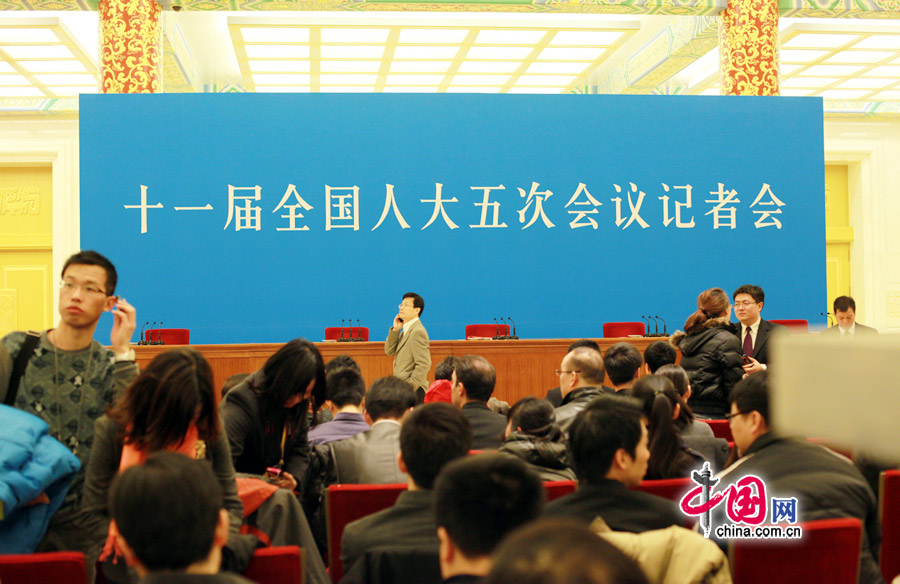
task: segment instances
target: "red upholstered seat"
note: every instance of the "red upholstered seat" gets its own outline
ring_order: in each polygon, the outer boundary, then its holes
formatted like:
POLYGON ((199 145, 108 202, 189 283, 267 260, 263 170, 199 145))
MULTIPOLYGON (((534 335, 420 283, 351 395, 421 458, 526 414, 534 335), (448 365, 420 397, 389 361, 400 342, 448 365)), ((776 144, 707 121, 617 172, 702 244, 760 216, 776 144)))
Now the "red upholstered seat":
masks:
POLYGON ((776 320, 774 319, 769 322, 783 325, 792 329, 797 332, 809 332, 809 325, 807 320, 803 319, 780 319, 776 320))
POLYGON ((495 336, 510 336, 510 329, 509 325, 499 324, 470 324, 465 326, 465 338, 468 339, 475 337, 476 338, 492 338, 495 336))
POLYGON ((645 333, 645 324, 642 322, 611 322, 603 324, 603 334, 604 338, 626 337, 630 335, 639 335, 643 336, 645 333))
POLYGON ((703 422, 709 424, 715 437, 719 438, 723 438, 730 442, 734 441, 730 425, 728 420, 697 419, 703 422))
POLYGON ((882 473, 880 479, 879 513, 882 527, 881 560, 881 570, 886 582, 891 583, 900 573, 900 470, 889 470, 882 473))
POLYGON ((575 481, 570 480, 566 481, 550 481, 544 482, 547 503, 575 491, 575 481))
POLYGON ((242 576, 259 584, 303 584, 303 550, 296 546, 279 546, 257 549, 254 553, 250 563, 242 576))
POLYGON ((161 341, 167 345, 189 345, 190 329, 178 328, 167 328, 165 329, 150 329, 145 331, 145 341, 150 342, 156 342, 161 341))
POLYGON ((637 486, 632 489, 655 495, 672 501, 679 502, 684 495, 695 485, 690 478, 684 478, 653 480, 644 480, 637 486))
POLYGON ((83 554, 79 552, 52 552, 46 553, 8 555, 0 555, 0 580, 5 584, 86 584, 86 574, 83 554))
POLYGON ((855 584, 857 580, 862 532, 862 524, 858 518, 841 518, 798 523, 803 529, 802 540, 731 540, 730 555, 734 584, 797 584, 803 582, 822 584, 855 584))
POLYGON ((400 494, 407 489, 407 484, 399 483, 397 484, 371 485, 330 485, 326 494, 326 518, 330 573, 333 582, 337 583, 345 573, 340 561, 340 543, 345 526, 351 522, 376 512, 393 506, 400 494))
POLYGON ((343 333, 343 338, 346 339, 358 340, 361 334, 362 340, 367 342, 369 339, 369 327, 349 327, 326 327, 324 330, 324 339, 327 341, 340 339, 343 333))

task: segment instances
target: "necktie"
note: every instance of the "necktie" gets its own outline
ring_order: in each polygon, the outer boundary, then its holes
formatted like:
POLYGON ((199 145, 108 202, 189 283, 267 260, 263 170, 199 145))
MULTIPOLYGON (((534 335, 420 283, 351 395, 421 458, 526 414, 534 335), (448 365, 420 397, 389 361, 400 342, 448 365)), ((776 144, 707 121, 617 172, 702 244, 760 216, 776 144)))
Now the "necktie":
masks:
POLYGON ((753 352, 753 341, 751 335, 751 328, 747 326, 745 337, 743 341, 743 351, 744 355, 748 356, 752 356, 753 352))

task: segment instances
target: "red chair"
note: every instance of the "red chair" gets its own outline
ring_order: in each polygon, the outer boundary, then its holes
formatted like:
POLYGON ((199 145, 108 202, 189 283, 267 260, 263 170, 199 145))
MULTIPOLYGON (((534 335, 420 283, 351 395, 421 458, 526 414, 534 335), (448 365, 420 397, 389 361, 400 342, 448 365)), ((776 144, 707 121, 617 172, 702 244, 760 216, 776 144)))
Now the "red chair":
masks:
POLYGON ((250 563, 242 576, 259 584, 303 584, 303 550, 296 546, 279 546, 257 549, 254 553, 250 563))
POLYGON ((362 338, 362 341, 368 342, 369 338, 369 327, 349 327, 326 327, 324 330, 324 339, 327 341, 334 341, 338 340, 342 337, 348 340, 357 340, 362 338))
POLYGON ((87 579, 83 554, 79 552, 52 552, 47 553, 0 555, 0 580, 5 584, 45 584, 51 582, 55 584, 86 584, 87 579))
POLYGON ((701 419, 697 419, 708 424, 711 428, 715 437, 719 438, 723 438, 730 442, 734 441, 731 429, 728 420, 706 419, 701 419))
POLYGON ((465 326, 465 339, 478 338, 492 338, 495 336, 510 336, 510 326, 503 324, 471 324, 465 326))
POLYGON ((802 582, 821 584, 853 584, 857 583, 862 533, 862 524, 858 518, 839 518, 798 523, 803 528, 802 540, 732 540, 729 551, 734 584, 796 584, 802 582))
POLYGON ((881 473, 879 492, 879 515, 882 527, 882 539, 880 556, 882 573, 886 582, 891 583, 900 573, 900 470, 889 470, 881 473))
POLYGON ((638 335, 643 336, 645 333, 645 324, 642 322, 611 322, 603 324, 603 338, 613 338, 626 337, 630 335, 638 335))
POLYGON ((776 320, 774 319, 769 322, 783 325, 790 328, 795 332, 809 332, 809 325, 807 320, 803 319, 782 319, 776 320))
POLYGON ((361 485, 346 484, 329 486, 326 496, 325 506, 330 573, 334 583, 339 582, 344 573, 340 558, 340 547, 342 534, 347 524, 351 522, 376 512, 393 506, 400 494, 407 489, 407 484, 361 485))
POLYGON ((651 494, 676 502, 680 502, 681 498, 689 491, 694 484, 691 479, 685 478, 654 480, 644 480, 637 486, 632 489, 651 494))
POLYGON ((569 480, 564 480, 562 481, 548 481, 543 483, 544 485, 546 497, 546 501, 549 502, 574 492, 576 487, 575 481, 569 480))
POLYGON ((190 329, 176 328, 169 328, 165 329, 151 329, 145 331, 145 342, 157 342, 161 341, 166 345, 189 345, 190 329))

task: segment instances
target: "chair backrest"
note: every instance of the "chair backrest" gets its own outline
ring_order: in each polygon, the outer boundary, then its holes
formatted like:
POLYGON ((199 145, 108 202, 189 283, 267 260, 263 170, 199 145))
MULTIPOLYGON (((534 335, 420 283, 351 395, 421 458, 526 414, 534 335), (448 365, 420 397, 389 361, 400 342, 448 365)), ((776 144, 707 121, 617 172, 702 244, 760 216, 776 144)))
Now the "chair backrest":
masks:
POLYGON ((54 584, 86 584, 86 574, 83 554, 79 552, 51 552, 47 553, 0 555, 0 580, 5 584, 43 584, 52 582, 54 584))
POLYGON ((708 419, 699 419, 697 420, 707 423, 711 428, 715 437, 724 439, 730 442, 734 441, 730 425, 728 420, 708 419))
POLYGON ((886 582, 892 582, 894 578, 900 575, 900 470, 889 470, 881 473, 879 491, 879 512, 882 529, 882 539, 880 556, 882 573, 886 582))
POLYGON ((325 505, 330 572, 333 582, 337 583, 343 575, 344 571, 340 561, 340 547, 342 534, 347 524, 351 522, 376 512, 393 506, 400 494, 407 489, 407 484, 396 484, 366 485, 330 485, 326 494, 325 505))
POLYGON ((190 329, 178 328, 167 328, 165 329, 155 329, 145 330, 145 341, 150 342, 154 342, 161 341, 167 345, 189 345, 190 329))
POLYGON ((853 584, 857 583, 862 533, 862 524, 858 518, 838 518, 799 523, 803 530, 802 539, 778 541, 766 540, 755 542, 751 540, 731 540, 730 555, 734 584, 795 584, 801 582, 814 582, 818 584, 853 584))
POLYGON ((476 338, 491 338, 498 335, 505 336, 510 336, 510 326, 503 324, 470 324, 465 326, 465 339, 476 338))
POLYGON ((334 340, 338 340, 343 336, 344 339, 355 340, 362 338, 363 341, 368 342, 369 338, 369 327, 354 327, 348 326, 346 327, 326 327, 324 330, 324 340, 329 341, 334 340))
POLYGON ((783 325, 792 329, 798 332, 809 332, 809 325, 808 320, 802 319, 774 319, 769 322, 783 325))
POLYGON ((684 478, 653 480, 644 480, 637 486, 632 488, 635 490, 655 495, 672 501, 679 502, 684 495, 689 491, 694 484, 689 477, 684 478))
POLYGON ((575 481, 569 480, 563 480, 561 481, 547 481, 543 483, 544 485, 547 503, 549 502, 571 493, 575 491, 576 486, 575 481))
POLYGON ((645 324, 642 322, 609 322, 603 324, 603 337, 605 338, 626 337, 630 335, 639 335, 643 336, 645 333, 645 324))
POLYGON ((244 577, 258 584, 303 584, 303 550, 296 546, 279 546, 256 549, 248 567, 243 574, 244 577))

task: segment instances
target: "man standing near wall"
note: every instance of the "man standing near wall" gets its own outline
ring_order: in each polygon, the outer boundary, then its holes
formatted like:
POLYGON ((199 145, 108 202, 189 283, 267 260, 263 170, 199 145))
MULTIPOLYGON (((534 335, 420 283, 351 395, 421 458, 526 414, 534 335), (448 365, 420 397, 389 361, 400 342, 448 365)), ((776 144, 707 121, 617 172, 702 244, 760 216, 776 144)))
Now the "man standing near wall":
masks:
POLYGON ((385 343, 385 353, 394 357, 393 366, 393 375, 409 383, 415 388, 419 403, 424 402, 424 394, 428 384, 427 377, 431 364, 428 333, 420 320, 425 304, 423 298, 416 293, 408 292, 403 297, 385 343))

